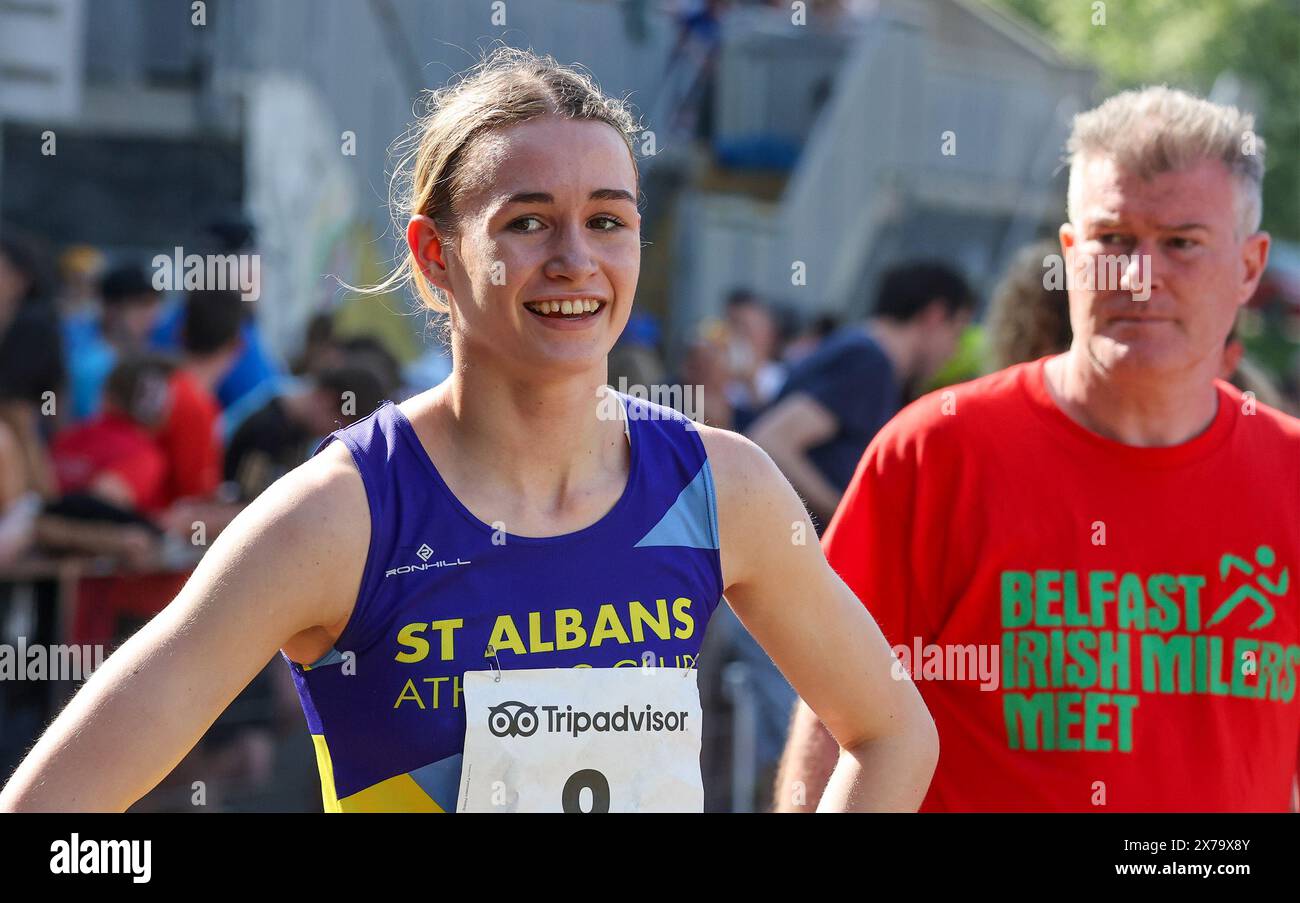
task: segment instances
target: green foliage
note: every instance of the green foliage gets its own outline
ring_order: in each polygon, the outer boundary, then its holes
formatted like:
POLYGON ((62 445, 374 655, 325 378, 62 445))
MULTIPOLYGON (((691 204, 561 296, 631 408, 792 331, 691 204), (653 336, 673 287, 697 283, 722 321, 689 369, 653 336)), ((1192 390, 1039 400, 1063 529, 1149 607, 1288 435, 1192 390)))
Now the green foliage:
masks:
POLYGON ((1257 99, 1256 128, 1267 144, 1264 227, 1280 238, 1300 240, 1300 82, 1300 0, 984 0, 1019 15, 1040 26, 1063 53, 1096 66, 1102 75, 1101 88, 1108 94, 1128 87, 1164 83, 1206 95, 1222 73, 1234 74, 1257 99))

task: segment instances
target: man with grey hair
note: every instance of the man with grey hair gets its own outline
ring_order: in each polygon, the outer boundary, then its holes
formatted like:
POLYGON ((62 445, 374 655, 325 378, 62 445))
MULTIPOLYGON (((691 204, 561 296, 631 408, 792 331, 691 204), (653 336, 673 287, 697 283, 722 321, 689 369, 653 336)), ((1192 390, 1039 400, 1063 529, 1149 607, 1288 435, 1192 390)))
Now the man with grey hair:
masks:
MULTIPOLYGON (((868 449, 824 539, 828 559, 874 615, 894 647, 896 677, 911 672, 939 728, 942 755, 922 811, 1259 811, 1292 809, 1300 733, 1300 585, 1300 423, 1216 378, 1236 311, 1251 298, 1266 263, 1270 237, 1258 231, 1264 148, 1249 115, 1164 87, 1120 94, 1076 118, 1070 142, 1069 220, 1059 230, 1073 335, 1070 350, 923 397, 891 420, 868 449)), ((802 702, 797 707, 776 793, 779 810, 813 811, 838 747, 802 702)))

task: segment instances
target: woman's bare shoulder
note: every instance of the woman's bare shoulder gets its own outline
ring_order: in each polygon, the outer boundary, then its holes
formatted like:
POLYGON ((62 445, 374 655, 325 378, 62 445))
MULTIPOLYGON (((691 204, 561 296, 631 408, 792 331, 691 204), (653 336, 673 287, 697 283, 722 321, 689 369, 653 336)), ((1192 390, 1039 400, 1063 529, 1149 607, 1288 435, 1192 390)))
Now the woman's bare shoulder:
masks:
POLYGON ((803 504, 791 485, 765 451, 747 438, 735 432, 701 425, 698 429, 708 457, 715 490, 724 582, 728 587, 753 577, 773 550, 794 543, 801 545, 817 540, 803 504))
POLYGON ((370 510, 363 481, 349 450, 337 441, 271 485, 229 524, 210 553, 216 568, 251 568, 263 574, 265 583, 285 586, 284 575, 295 574, 286 603, 300 602, 313 608, 313 622, 326 626, 348 620, 359 587, 370 543, 370 510))
POLYGON ((697 424, 696 428, 705 447, 719 500, 719 504, 744 503, 746 499, 779 496, 789 491, 789 485, 766 451, 738 432, 697 424))

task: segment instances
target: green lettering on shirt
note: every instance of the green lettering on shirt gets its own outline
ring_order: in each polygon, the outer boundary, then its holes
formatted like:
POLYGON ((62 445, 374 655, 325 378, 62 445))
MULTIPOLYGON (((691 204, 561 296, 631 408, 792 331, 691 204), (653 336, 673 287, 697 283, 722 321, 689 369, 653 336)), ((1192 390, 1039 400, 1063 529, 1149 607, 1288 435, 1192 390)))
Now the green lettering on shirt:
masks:
POLYGON ((1143 691, 1173 693, 1175 675, 1177 679, 1177 693, 1184 694, 1191 692, 1192 680, 1192 638, 1184 634, 1166 637, 1153 634, 1145 634, 1141 636, 1140 645, 1142 659, 1143 691))
POLYGON ((1030 623, 1032 615, 1032 577, 1028 572, 1016 571, 1004 571, 1001 575, 1001 591, 1002 623, 1005 628, 1020 627, 1030 623))
POLYGON ((1054 694, 1047 692, 1036 693, 1031 697, 1019 692, 1003 694, 1004 712, 1009 748, 1031 750, 1052 748, 1054 736, 1054 694))

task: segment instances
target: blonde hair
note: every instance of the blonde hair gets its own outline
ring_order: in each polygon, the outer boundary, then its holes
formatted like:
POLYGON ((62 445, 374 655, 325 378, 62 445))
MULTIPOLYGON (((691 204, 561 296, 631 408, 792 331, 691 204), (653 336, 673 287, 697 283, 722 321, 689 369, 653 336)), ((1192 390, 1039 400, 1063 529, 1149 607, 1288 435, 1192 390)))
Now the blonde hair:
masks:
POLYGON ((1087 158, 1111 157, 1121 169, 1146 180, 1157 174, 1179 170, 1206 159, 1224 162, 1235 179, 1238 227, 1243 236, 1258 230, 1262 214, 1262 190, 1265 144, 1254 132, 1254 117, 1231 106, 1220 105, 1164 85, 1118 93, 1097 107, 1076 116, 1067 145, 1071 167, 1068 194, 1069 218, 1077 222, 1081 161, 1087 158))
MULTIPOLYGON (((614 128, 626 142, 635 172, 637 168, 634 146, 639 126, 626 101, 604 95, 592 77, 579 69, 561 65, 552 57, 501 45, 442 89, 424 93, 425 110, 394 150, 401 156, 390 187, 390 205, 398 234, 404 237, 408 220, 415 215, 429 216, 444 237, 455 235, 459 202, 466 192, 476 187, 476 175, 465 164, 477 142, 494 130, 548 115, 603 122, 614 128)), ((442 292, 428 281, 408 247, 396 267, 382 283, 364 291, 376 293, 391 291, 409 283, 427 308, 444 315, 450 309, 442 292)))

